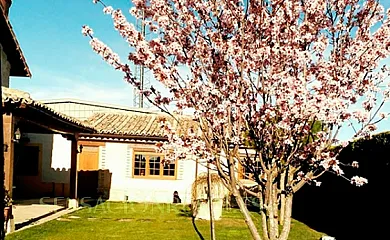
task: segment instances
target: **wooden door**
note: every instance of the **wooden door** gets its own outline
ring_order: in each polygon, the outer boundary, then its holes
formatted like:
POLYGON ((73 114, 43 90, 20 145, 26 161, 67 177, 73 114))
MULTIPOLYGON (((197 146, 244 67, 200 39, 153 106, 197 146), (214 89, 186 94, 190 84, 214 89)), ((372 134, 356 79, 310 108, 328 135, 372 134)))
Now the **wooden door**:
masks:
POLYGON ((99 147, 97 146, 83 146, 82 152, 79 155, 78 170, 81 171, 94 170, 98 170, 99 168, 99 147))

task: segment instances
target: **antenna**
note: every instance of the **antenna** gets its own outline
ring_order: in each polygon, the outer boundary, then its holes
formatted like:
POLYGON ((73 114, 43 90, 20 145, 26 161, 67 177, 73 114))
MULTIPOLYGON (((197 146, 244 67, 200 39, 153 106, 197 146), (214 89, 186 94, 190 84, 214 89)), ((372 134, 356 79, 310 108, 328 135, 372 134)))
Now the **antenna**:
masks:
MULTIPOLYGON (((146 68, 146 72, 144 66, 135 65, 135 75, 137 79, 140 83, 140 89, 143 90, 150 87, 150 79, 149 72, 146 68)), ((143 94, 140 92, 138 88, 134 87, 133 92, 134 97, 133 102, 133 107, 144 108, 149 108, 151 104, 147 101, 145 101, 143 94)), ((147 35, 146 31, 146 27, 144 23, 145 18, 144 13, 143 11, 142 13, 142 19, 137 18, 136 24, 136 28, 142 35, 146 40, 146 36, 150 34, 148 33, 147 35)))

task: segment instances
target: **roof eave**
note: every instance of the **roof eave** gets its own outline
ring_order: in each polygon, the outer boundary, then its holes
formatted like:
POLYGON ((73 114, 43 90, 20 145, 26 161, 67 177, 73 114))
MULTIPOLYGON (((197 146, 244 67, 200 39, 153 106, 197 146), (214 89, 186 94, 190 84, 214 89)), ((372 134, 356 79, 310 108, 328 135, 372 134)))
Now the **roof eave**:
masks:
MULTIPOLYGON (((0 42, 3 47, 3 51, 7 54, 7 58, 11 65, 11 69, 10 74, 11 76, 24 77, 32 77, 31 73, 24 56, 11 25, 7 16, 5 16, 3 11, 4 10, 0 9, 0 30, 2 37, 0 38, 0 42)), ((1 9, 1 4, 0 7, 1 9)))
POLYGON ((80 131, 78 132, 94 133, 97 131, 91 127, 81 125, 68 120, 63 118, 62 117, 57 115, 51 111, 46 109, 39 106, 29 105, 26 106, 33 109, 36 111, 38 111, 54 119, 59 122, 62 122, 63 124, 78 130, 80 131))
POLYGON ((127 139, 142 140, 161 141, 167 141, 168 139, 167 137, 157 136, 143 136, 139 135, 121 134, 113 134, 95 133, 80 133, 80 137, 86 137, 105 138, 110 138, 127 139))

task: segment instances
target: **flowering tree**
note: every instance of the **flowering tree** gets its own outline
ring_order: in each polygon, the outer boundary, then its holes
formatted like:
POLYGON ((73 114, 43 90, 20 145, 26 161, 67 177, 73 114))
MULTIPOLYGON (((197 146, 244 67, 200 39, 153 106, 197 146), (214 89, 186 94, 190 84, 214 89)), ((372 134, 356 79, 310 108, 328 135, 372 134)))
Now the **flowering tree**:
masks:
MULTIPOLYGON (((181 137, 165 123, 165 127, 169 134, 169 143, 160 144, 161 149, 173 149, 177 156, 184 157, 188 154, 193 154, 213 165, 236 200, 254 239, 287 239, 290 231, 292 201, 294 194, 306 183, 321 184, 316 180, 325 172, 331 172, 348 180, 356 186, 361 186, 368 181, 360 176, 344 176, 343 166, 358 167, 358 162, 342 163, 337 160, 339 151, 333 151, 331 146, 338 143, 338 135, 341 129, 350 127, 355 131, 352 137, 367 137, 376 129, 375 124, 388 116, 380 110, 389 96, 386 80, 389 74, 388 68, 379 64, 389 55, 390 37, 389 10, 387 14, 377 0, 218 0, 133 0, 134 7, 129 12, 136 18, 144 17, 144 24, 155 33, 155 38, 147 41, 126 18, 122 12, 104 4, 100 0, 93 0, 103 4, 105 13, 112 16, 114 27, 129 45, 131 52, 128 58, 131 63, 150 69, 156 79, 168 89, 172 96, 163 96, 154 87, 141 91, 146 98, 161 109, 168 112, 168 104, 175 104, 178 112, 188 109, 192 110, 201 130, 201 136, 195 132, 181 137), (258 198, 262 218, 261 237, 240 195, 240 189, 258 198), (240 164, 252 176, 258 187, 249 189, 242 185, 238 178, 237 168, 240 164), (240 156, 239 149, 250 148, 253 153, 240 156)), ((92 29, 84 25, 83 34, 91 38, 90 43, 93 49, 115 68, 123 72, 126 81, 140 88, 140 84, 131 72, 129 65, 122 61, 109 47, 93 36, 92 29)))

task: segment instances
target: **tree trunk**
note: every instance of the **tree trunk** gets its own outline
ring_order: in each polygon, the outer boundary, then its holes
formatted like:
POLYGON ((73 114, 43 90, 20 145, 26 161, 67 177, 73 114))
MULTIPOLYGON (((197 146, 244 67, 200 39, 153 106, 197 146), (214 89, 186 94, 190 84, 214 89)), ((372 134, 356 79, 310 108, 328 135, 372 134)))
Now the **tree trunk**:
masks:
POLYGON ((284 194, 285 188, 285 183, 286 171, 283 171, 280 178, 280 188, 281 192, 280 205, 280 210, 279 223, 282 227, 284 223, 285 203, 285 192, 284 194))
MULTIPOLYGON (((273 185, 273 199, 274 209, 274 213, 275 225, 279 225, 279 211, 278 190, 278 185, 279 184, 275 183, 273 185)), ((279 230, 277 230, 277 236, 279 236, 279 230)))
POLYGON ((291 226, 292 205, 293 196, 294 195, 290 195, 286 197, 285 204, 284 219, 282 231, 280 235, 279 240, 287 240, 288 238, 291 226))
POLYGON ((244 216, 244 219, 251 233, 253 239, 256 240, 261 240, 261 238, 256 226, 254 223, 246 206, 241 195, 239 194, 238 190, 234 189, 233 192, 233 194, 235 198, 241 212, 244 216))
POLYGON ((232 193, 235 198, 240 210, 244 217, 244 219, 249 229, 253 239, 256 240, 261 240, 261 238, 256 226, 254 222, 240 193, 237 188, 236 178, 235 174, 236 174, 235 166, 235 162, 231 156, 230 155, 228 159, 229 176, 230 184, 232 193))
POLYGON ((268 232, 267 221, 266 211, 264 203, 264 198, 263 200, 264 194, 262 193, 260 193, 260 187, 259 190, 259 200, 260 210, 262 229, 262 233, 264 240, 269 240, 268 232))
POLYGON ((277 216, 275 216, 275 204, 274 204, 276 200, 275 198, 272 174, 269 174, 267 182, 267 188, 266 190, 268 194, 267 201, 266 201, 268 221, 268 228, 269 238, 270 240, 274 240, 278 238, 278 229, 279 225, 277 220, 277 216))
POLYGON ((212 197, 211 193, 211 189, 212 185, 211 180, 210 163, 208 163, 207 170, 207 185, 208 189, 207 194, 209 207, 210 217, 210 238, 211 240, 215 240, 216 239, 215 234, 214 220, 213 205, 212 197))

